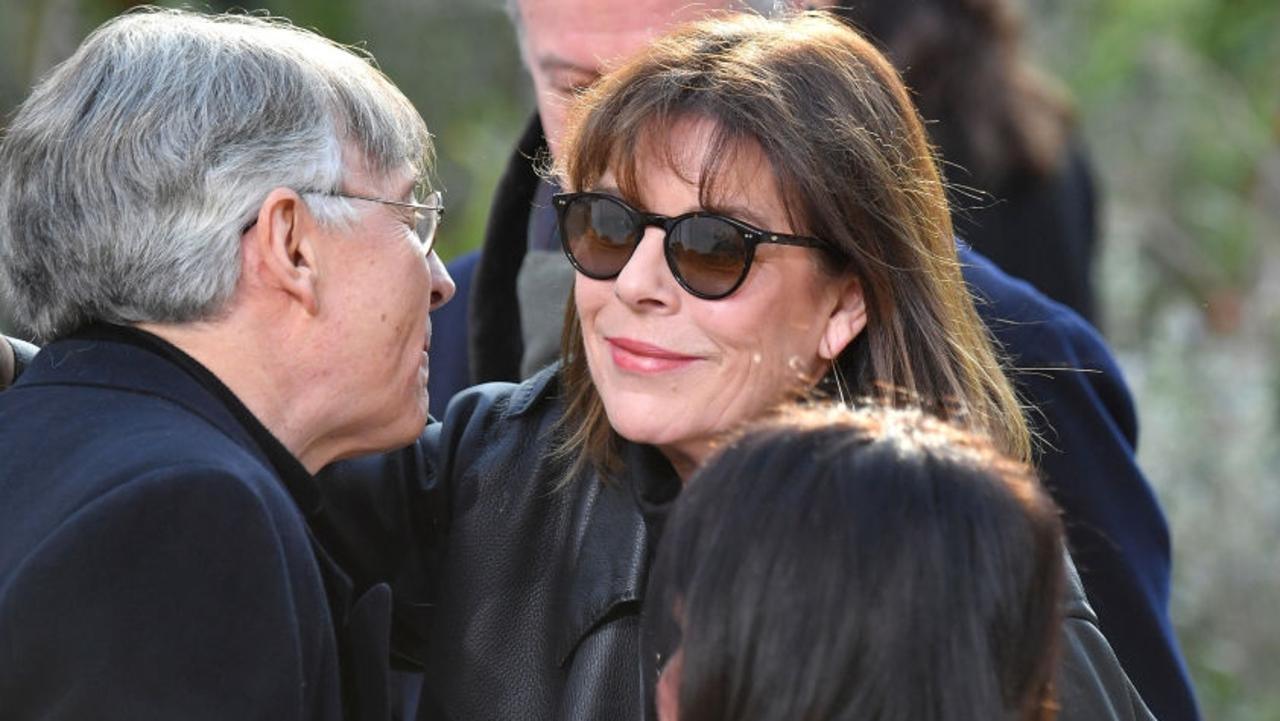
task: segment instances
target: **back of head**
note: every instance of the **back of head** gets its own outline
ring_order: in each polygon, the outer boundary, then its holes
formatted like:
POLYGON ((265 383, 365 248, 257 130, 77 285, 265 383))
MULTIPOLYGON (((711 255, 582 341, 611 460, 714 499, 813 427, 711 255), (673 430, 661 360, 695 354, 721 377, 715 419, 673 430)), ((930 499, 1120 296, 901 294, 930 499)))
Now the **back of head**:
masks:
POLYGON ((239 279, 240 236, 271 188, 288 187, 301 191, 335 191, 342 182, 344 151, 352 151, 371 173, 405 169, 424 174, 430 161, 430 139, 420 115, 369 59, 282 20, 240 15, 210 16, 174 10, 145 9, 120 16, 103 25, 34 89, 15 115, 0 146, 0 288, 18 320, 37 337, 51 339, 93 321, 179 323, 214 319, 226 307, 239 279))
POLYGON ((790 413, 749 430, 692 479, 665 531, 651 587, 650 632, 660 650, 681 652, 678 721, 811 719, 910 720, 1047 719, 1053 717, 1049 686, 1059 624, 1062 565, 1061 528, 1054 506, 1027 467, 999 455, 989 441, 910 410, 824 408, 790 413))
POLYGON ((1058 84, 1036 70, 1024 55, 1022 44, 1022 21, 1013 0, 857 0, 836 3, 831 10, 873 38, 891 57, 911 89, 923 116, 934 123, 929 130, 947 161, 966 169, 983 190, 1002 191, 1010 181, 1045 176, 1057 168, 1072 120, 1068 98, 1058 84))

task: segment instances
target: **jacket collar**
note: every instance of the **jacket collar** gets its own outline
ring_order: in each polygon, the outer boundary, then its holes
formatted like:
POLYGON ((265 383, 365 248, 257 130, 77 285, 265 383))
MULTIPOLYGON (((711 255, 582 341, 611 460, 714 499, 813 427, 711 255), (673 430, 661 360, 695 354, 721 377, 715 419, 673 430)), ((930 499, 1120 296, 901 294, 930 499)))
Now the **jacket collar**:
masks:
POLYGON ((108 387, 167 401, 196 416, 246 450, 277 477, 308 521, 308 531, 335 624, 348 624, 347 614, 358 591, 350 578, 313 534, 311 524, 324 521, 318 515, 324 504, 317 481, 251 413, 214 374, 179 349, 153 335, 127 327, 95 325, 45 347, 20 379, 23 386, 70 385, 108 387))
POLYGON ((559 388, 559 378, 561 367, 561 363, 557 361, 536 373, 528 379, 516 386, 511 396, 504 414, 504 418, 517 418, 537 409, 542 401, 556 394, 559 388))
POLYGON ((517 381, 520 377, 520 362, 523 355, 523 339, 518 309, 517 277, 527 251, 529 218, 535 194, 542 181, 535 168, 548 151, 539 119, 536 112, 529 122, 499 181, 491 208, 481 252, 472 279, 472 298, 484 297, 484 302, 471 302, 469 309, 469 341, 472 381, 478 383, 493 381, 517 381))
POLYGON ((114 388, 167 401, 202 419, 274 471, 304 513, 310 515, 318 509, 321 499, 315 480, 219 379, 184 352, 156 336, 128 327, 95 324, 49 345, 38 354, 21 379, 22 386, 51 385, 82 385, 114 388))

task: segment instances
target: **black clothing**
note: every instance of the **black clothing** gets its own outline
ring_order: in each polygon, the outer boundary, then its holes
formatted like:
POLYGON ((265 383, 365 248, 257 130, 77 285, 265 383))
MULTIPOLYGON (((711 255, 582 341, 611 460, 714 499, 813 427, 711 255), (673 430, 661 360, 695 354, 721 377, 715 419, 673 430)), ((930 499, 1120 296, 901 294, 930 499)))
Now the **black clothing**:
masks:
MULTIPOLYGON (((641 611, 652 557, 667 509, 681 487, 676 472, 655 447, 622 441, 623 477, 603 482, 590 468, 566 479, 567 462, 548 453, 552 430, 562 411, 556 365, 520 385, 490 384, 466 390, 452 401, 442 423, 431 424, 416 444, 394 454, 336 464, 321 473, 332 520, 348 543, 365 543, 371 558, 410 540, 415 527, 446 529, 437 541, 446 551, 424 566, 427 611, 415 619, 426 674, 419 719, 556 720, 602 719, 639 721, 645 714, 657 659, 642 653, 641 611)), ((1057 682, 1063 721, 1151 718, 1117 662, 1076 582, 1066 603, 1063 660, 1057 682)))
MULTIPOLYGON (((1095 293, 1092 278, 1098 236, 1093 175, 1083 146, 1077 141, 1066 146, 1059 168, 1047 177, 1014 177, 976 198, 967 190, 957 190, 951 194, 953 226, 957 235, 1008 274, 1026 281, 1050 298, 1071 308, 1093 324, 1098 321, 1095 293)), ((976 181, 959 168, 945 163, 943 167, 949 184, 957 188, 972 188, 976 181)))
POLYGON ((15 386, 0 395, 0 649, 0 714, 6 719, 268 719, 380 721, 392 718, 393 703, 387 690, 392 599, 387 584, 360 585, 344 572, 316 538, 309 523, 322 508, 317 481, 210 371, 167 342, 136 330, 100 325, 53 343, 40 352, 15 386))
POLYGON ((301 511, 310 516, 320 509, 320 494, 313 476, 298 460, 215 375, 180 349, 154 335, 134 328, 104 324, 88 328, 76 335, 80 339, 122 343, 162 357, 184 372, 225 407, 255 443, 291 495, 301 511))

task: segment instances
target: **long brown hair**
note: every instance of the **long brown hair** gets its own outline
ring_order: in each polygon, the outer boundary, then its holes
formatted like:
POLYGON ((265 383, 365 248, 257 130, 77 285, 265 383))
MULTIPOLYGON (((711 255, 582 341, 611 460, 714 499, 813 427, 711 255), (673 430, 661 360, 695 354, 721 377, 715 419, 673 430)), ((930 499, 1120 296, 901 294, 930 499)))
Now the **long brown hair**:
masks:
MULTIPOLYGON (((734 161, 736 147, 756 143, 771 163, 794 231, 824 239, 840 249, 839 258, 826 258, 827 272, 857 276, 864 294, 868 326, 838 358, 825 384, 849 395, 923 404, 943 417, 989 433, 1006 453, 1022 460, 1030 457, 1030 436, 1012 387, 1002 373, 991 338, 977 316, 960 272, 942 183, 920 120, 899 77, 888 60, 856 32, 823 13, 804 13, 777 20, 747 14, 718 16, 684 26, 602 80, 579 100, 559 169, 565 188, 589 189, 611 170, 623 195, 637 200, 639 153, 666 147, 668 163, 677 152, 663 140, 674 124, 687 119, 709 119, 714 127, 699 184, 705 205, 713 206, 716 181, 734 161)), ((588 369, 576 309, 570 300, 562 339, 563 377, 567 401, 559 453, 609 473, 617 470, 616 441, 588 369)))

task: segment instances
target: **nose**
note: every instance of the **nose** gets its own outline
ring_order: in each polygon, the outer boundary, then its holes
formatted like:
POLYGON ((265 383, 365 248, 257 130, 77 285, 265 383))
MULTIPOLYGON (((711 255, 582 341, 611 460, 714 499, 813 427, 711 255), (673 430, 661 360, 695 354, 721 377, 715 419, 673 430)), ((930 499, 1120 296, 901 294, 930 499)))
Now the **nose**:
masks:
POLYGON ((452 299, 456 291, 456 286, 446 267, 434 251, 428 255, 427 259, 431 280, 430 310, 434 311, 452 299))
POLYGON ((660 227, 647 227, 641 240, 614 282, 614 293, 623 302, 635 308, 648 307, 669 307, 674 305, 679 290, 674 277, 667 265, 664 253, 664 232, 660 227))

